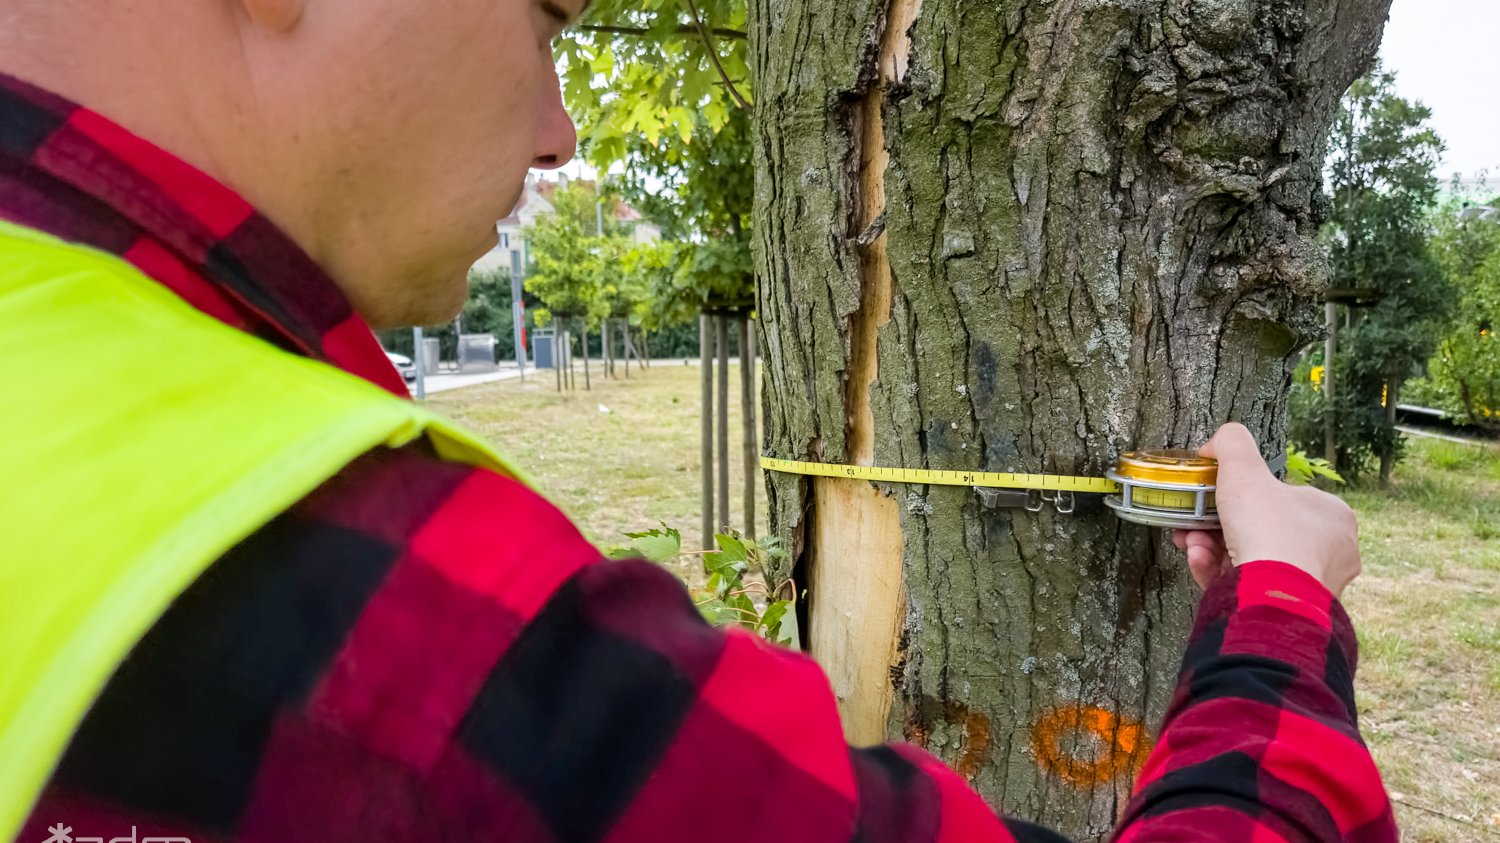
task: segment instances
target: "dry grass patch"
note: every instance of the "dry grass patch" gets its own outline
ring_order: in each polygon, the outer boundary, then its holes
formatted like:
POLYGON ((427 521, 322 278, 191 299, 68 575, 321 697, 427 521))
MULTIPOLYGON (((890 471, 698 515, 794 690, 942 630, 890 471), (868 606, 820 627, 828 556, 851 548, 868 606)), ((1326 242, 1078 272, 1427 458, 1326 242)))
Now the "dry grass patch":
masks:
MULTIPOLYGON (((581 363, 576 374, 577 390, 558 392, 551 371, 528 375, 524 384, 517 379, 435 394, 429 404, 478 431, 531 475, 542 492, 571 516, 589 538, 604 547, 626 544, 623 533, 650 529, 662 521, 683 532, 686 547, 696 542, 700 529, 700 463, 699 366, 679 363, 656 363, 644 372, 632 366, 631 378, 603 379, 595 362, 589 390, 585 390, 581 363)), ((742 437, 738 364, 730 365, 730 460, 731 527, 743 528, 743 471, 740 458, 742 437)), ((757 519, 761 536, 766 530, 766 509, 757 466, 757 519)), ((676 573, 698 583, 703 576, 689 560, 676 573)))
POLYGON ((1363 645, 1358 682, 1363 729, 1392 792, 1407 841, 1449 841, 1500 840, 1500 455, 1479 448, 1418 439, 1408 459, 1399 466, 1391 488, 1357 487, 1343 493, 1360 514, 1365 573, 1345 594, 1363 645))

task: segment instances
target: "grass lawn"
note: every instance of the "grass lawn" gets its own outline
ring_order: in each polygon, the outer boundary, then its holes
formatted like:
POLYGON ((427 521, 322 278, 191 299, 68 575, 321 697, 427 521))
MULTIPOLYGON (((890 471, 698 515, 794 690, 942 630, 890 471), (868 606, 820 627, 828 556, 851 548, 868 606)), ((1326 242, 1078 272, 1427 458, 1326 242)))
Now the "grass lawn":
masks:
MULTIPOLYGON (((622 534, 649 529, 662 522, 683 532, 685 547, 693 547, 701 533, 699 366, 657 362, 644 374, 633 365, 629 380, 617 364, 617 380, 602 379, 596 360, 592 368, 591 389, 586 391, 580 360, 576 375, 576 390, 557 392, 554 373, 528 374, 525 383, 511 380, 432 395, 430 405, 474 428, 532 476, 538 488, 573 518, 588 537, 605 548, 628 543, 622 534)), ((730 363, 730 524, 734 529, 744 529, 742 441, 738 364, 730 363)), ((758 534, 765 535, 767 521, 763 487, 756 466, 758 534)), ((676 573, 695 582, 703 579, 695 563, 676 573)))
MULTIPOLYGON (((1500 452, 1419 439, 1387 491, 1369 484, 1342 491, 1360 515, 1365 573, 1345 595, 1362 641, 1359 682, 1363 728, 1395 798, 1407 841, 1500 840, 1500 452)), ((549 374, 435 395, 431 404, 480 430, 533 476, 542 491, 566 510, 597 543, 620 544, 620 534, 668 522, 691 542, 699 531, 699 369, 679 362, 610 382, 595 376, 592 391, 583 391, 581 370, 576 391, 558 393, 549 374)), ((736 455, 739 448, 738 368, 731 368, 732 525, 742 526, 742 473, 736 455)), ((678 574, 695 581, 701 578, 690 562, 678 574)), ((760 533, 766 532, 763 500, 757 510, 760 533)))
POLYGON ((1500 453, 1428 439, 1412 441, 1408 459, 1398 466, 1390 490, 1362 486, 1343 493, 1360 515, 1364 574, 1344 595, 1362 641, 1358 679, 1363 730, 1384 773, 1408 841, 1500 840, 1500 453))

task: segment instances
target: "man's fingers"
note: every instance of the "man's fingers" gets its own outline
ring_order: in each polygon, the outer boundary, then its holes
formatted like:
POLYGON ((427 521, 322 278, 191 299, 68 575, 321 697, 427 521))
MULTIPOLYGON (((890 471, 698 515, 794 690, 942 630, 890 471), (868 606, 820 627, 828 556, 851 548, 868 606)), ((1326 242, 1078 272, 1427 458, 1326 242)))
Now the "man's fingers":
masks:
POLYGON ((1227 569, 1227 557, 1221 533, 1214 531, 1203 531, 1175 530, 1174 535, 1174 544, 1186 551, 1190 573, 1201 588, 1206 589, 1220 575, 1227 569))
POLYGON ((1211 584, 1223 571, 1223 567, 1218 556, 1207 547, 1190 545, 1187 550, 1188 564, 1190 572, 1194 579, 1201 588, 1206 590, 1211 584))
POLYGON ((1207 531, 1195 530, 1193 531, 1184 531, 1185 549, 1204 548, 1216 556, 1222 558, 1225 554, 1225 546, 1222 531, 1207 531))

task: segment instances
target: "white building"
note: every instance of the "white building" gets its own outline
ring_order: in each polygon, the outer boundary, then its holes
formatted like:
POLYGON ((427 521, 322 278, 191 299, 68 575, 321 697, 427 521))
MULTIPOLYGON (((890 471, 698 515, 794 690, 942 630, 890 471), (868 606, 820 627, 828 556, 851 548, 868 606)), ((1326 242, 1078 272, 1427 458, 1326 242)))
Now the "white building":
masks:
MULTIPOLYGON (((526 232, 538 219, 556 213, 549 198, 558 188, 570 183, 565 173, 555 181, 550 181, 528 174, 523 192, 512 213, 497 223, 498 243, 495 249, 483 256, 473 267, 477 272, 508 271, 521 276, 529 260, 526 232)), ((612 210, 606 210, 618 221, 628 226, 633 240, 639 243, 653 242, 660 239, 660 228, 645 220, 637 210, 623 202, 617 202, 612 210)), ((583 180, 581 184, 592 187, 593 181, 583 180)))

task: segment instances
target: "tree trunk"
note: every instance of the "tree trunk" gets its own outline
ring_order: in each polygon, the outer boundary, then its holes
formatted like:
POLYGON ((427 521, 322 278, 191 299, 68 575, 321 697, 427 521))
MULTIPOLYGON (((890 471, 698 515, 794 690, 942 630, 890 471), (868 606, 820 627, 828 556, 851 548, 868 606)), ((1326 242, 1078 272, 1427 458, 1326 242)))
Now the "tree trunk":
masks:
POLYGON ((611 339, 610 320, 607 318, 603 320, 602 329, 602 350, 603 360, 602 364, 604 377, 613 378, 614 374, 611 344, 611 339))
POLYGON ((552 339, 553 353, 553 366, 555 371, 557 391, 561 392, 563 387, 562 374, 561 347, 561 332, 554 327, 554 331, 552 339))
POLYGON ((620 320, 618 329, 619 335, 619 362, 624 363, 625 369, 625 378, 630 377, 630 351, 625 343, 625 330, 628 327, 624 320, 620 320))
POLYGON ((1397 419, 1397 404, 1399 397, 1400 380, 1394 377, 1387 380, 1385 388, 1385 409, 1387 426, 1391 428, 1391 438, 1381 454, 1379 473, 1381 486, 1389 485, 1396 460, 1396 454, 1400 433, 1394 430, 1397 419))
POLYGON ((586 391, 591 389, 591 380, 589 358, 589 337, 586 320, 581 323, 581 347, 583 358, 583 365, 585 377, 585 385, 586 391))
POLYGON ((702 544, 704 549, 713 549, 716 526, 714 500, 714 470, 713 377, 714 337, 712 317, 704 313, 700 318, 700 337, 701 429, 701 462, 702 544))
POLYGON ((1331 469, 1336 471, 1338 467, 1337 411, 1335 404, 1335 362, 1337 349, 1338 315, 1338 307, 1336 302, 1325 302, 1325 338, 1324 365, 1321 389, 1325 409, 1324 416, 1324 457, 1328 462, 1331 469))
MULTIPOLYGON (((1246 422, 1271 456, 1282 448, 1292 356, 1317 333, 1326 271, 1315 243, 1324 139, 1341 92, 1371 62, 1389 0, 1000 0, 991 4, 934 0, 753 0, 752 55, 756 77, 756 265, 763 336, 766 452, 780 457, 889 466, 1101 475, 1122 450, 1198 444, 1226 419, 1246 422)), ((984 508, 971 488, 892 485, 772 474, 767 482, 772 521, 810 584, 808 640, 838 692, 852 741, 905 737, 937 751, 998 807, 1089 840, 1106 836, 1149 747, 1139 728, 1156 728, 1172 688, 1196 594, 1168 534, 1120 522, 1092 500, 1072 514, 984 508)))
POLYGON ((622 321, 622 334, 625 346, 625 352, 627 359, 634 358, 637 365, 638 372, 644 370, 644 365, 640 354, 637 348, 634 340, 634 336, 629 326, 628 321, 622 321))

